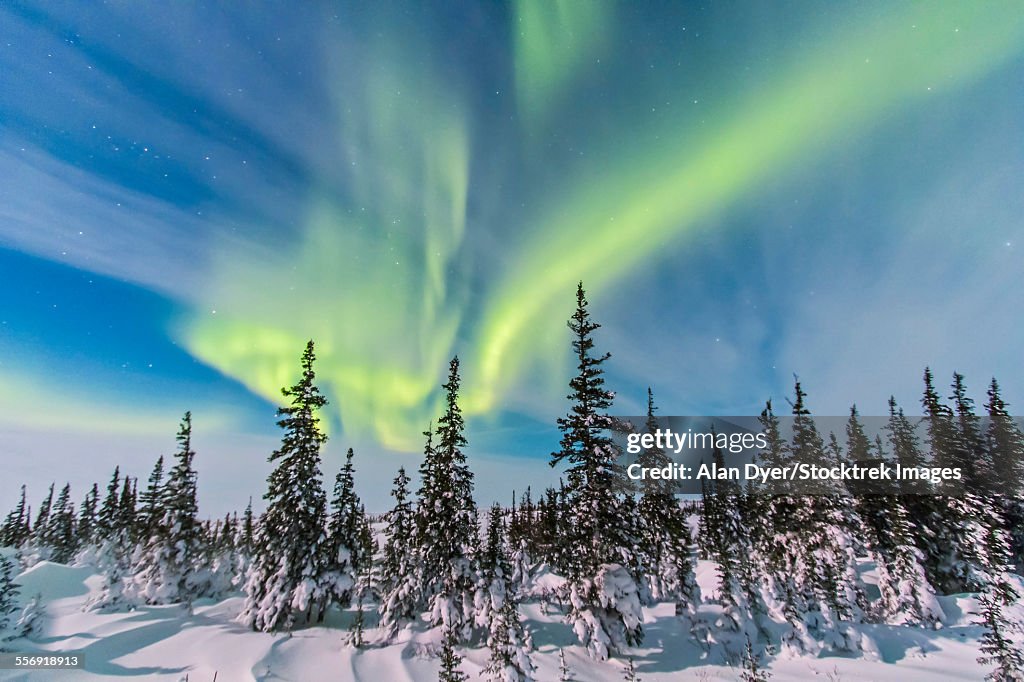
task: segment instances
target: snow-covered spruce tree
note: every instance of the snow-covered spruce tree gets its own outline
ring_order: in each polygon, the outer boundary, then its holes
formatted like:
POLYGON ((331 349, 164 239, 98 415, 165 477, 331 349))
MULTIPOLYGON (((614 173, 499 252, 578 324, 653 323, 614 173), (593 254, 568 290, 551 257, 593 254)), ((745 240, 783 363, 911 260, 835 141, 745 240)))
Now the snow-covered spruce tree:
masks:
POLYGON ((426 606, 431 624, 453 629, 461 640, 469 639, 472 630, 474 593, 477 580, 472 549, 479 542, 475 503, 473 499, 473 477, 462 449, 466 446, 463 417, 458 402, 460 382, 458 357, 451 359, 447 381, 442 387, 445 392, 445 412, 437 421, 436 446, 428 432, 416 518, 416 536, 414 542, 417 553, 421 600, 426 606))
POLYGON ((83 499, 80 509, 77 524, 77 547, 79 551, 90 546, 93 542, 96 529, 99 492, 98 485, 94 483, 83 499))
POLYGON ((1024 435, 1008 411, 1007 405, 1001 396, 998 382, 993 377, 987 392, 988 400, 985 406, 988 417, 986 434, 987 448, 991 455, 993 467, 1008 484, 1003 486, 999 491, 1006 495, 1021 496, 1024 492, 1024 435))
POLYGON ((988 416, 988 422, 985 436, 995 471, 1001 474, 998 500, 1005 522, 1005 529, 1010 548, 1010 562, 1018 573, 1024 573, 1024 435, 1008 411, 1007 405, 1001 396, 998 383, 994 377, 987 392, 988 400, 985 406, 988 416))
POLYGON ((236 530, 235 547, 235 558, 234 575, 232 579, 232 587, 237 588, 244 586, 246 576, 252 561, 255 538, 256 521, 252 508, 252 500, 250 496, 241 522, 236 530))
MULTIPOLYGON (((912 528, 906 508, 896 486, 881 481, 874 484, 872 489, 856 496, 857 512, 864 525, 863 535, 868 553, 875 560, 880 596, 875 611, 878 618, 886 622, 934 627, 941 623, 944 616, 933 589, 927 580, 914 539, 912 528)), ((880 437, 873 449, 853 406, 846 428, 848 454, 851 460, 861 464, 885 460, 885 455, 880 437)))
POLYGON ((119 527, 126 531, 126 536, 133 542, 138 540, 136 510, 137 512, 137 478, 126 477, 123 482, 120 498, 118 504, 119 527))
POLYGON ((533 557, 537 554, 538 538, 537 524, 540 505, 534 506, 532 502, 531 491, 528 487, 522 498, 519 508, 517 510, 514 493, 512 506, 509 511, 508 534, 508 546, 511 554, 510 558, 512 575, 511 579, 517 591, 526 589, 530 582, 533 563, 533 557))
MULTIPOLYGON (((707 522, 709 535, 708 544, 710 558, 715 561, 719 577, 719 600, 724 608, 725 627, 731 631, 757 636, 758 632, 750 597, 758 600, 757 591, 752 583, 754 575, 749 559, 752 550, 742 512, 744 502, 741 488, 736 480, 722 479, 709 482, 703 507, 712 513, 707 522)), ((716 444, 713 449, 713 462, 719 472, 726 470, 723 452, 716 444)), ((733 651, 734 656, 740 651, 733 651)))
MULTIPOLYGON (((803 563, 797 539, 807 498, 795 495, 790 481, 773 481, 765 487, 750 515, 755 518, 758 512, 766 521, 751 528, 755 543, 754 564, 767 579, 768 612, 787 623, 789 629, 781 633, 780 644, 785 648, 800 652, 810 650, 816 646, 807 629, 805 618, 808 608, 801 574, 803 563)), ((792 463, 793 457, 789 442, 782 436, 780 419, 774 412, 770 399, 758 419, 766 439, 766 448, 759 453, 759 461, 765 467, 783 467, 792 463)))
MULTIPOLYGON (((834 481, 819 481, 807 491, 797 515, 796 551, 798 555, 798 576, 809 610, 807 624, 821 642, 835 650, 850 651, 860 650, 859 635, 847 625, 861 621, 867 605, 866 593, 856 568, 855 543, 851 528, 860 524, 850 518, 854 514, 850 497, 834 481)), ((831 466, 838 463, 827 458, 825 445, 807 408, 801 383, 796 379, 791 451, 795 460, 819 466, 831 466)))
POLYGON ((253 561, 245 586, 246 598, 239 620, 255 630, 269 632, 315 622, 321 617, 318 610, 325 602, 325 592, 317 582, 325 534, 326 498, 321 482, 320 449, 327 437, 320 428, 317 413, 327 402, 315 384, 313 340, 307 344, 302 357, 302 377, 294 386, 282 389, 283 395, 291 400, 290 406, 278 408, 279 425, 285 432, 280 448, 270 455, 269 461, 278 465, 268 478, 267 509, 261 520, 255 543, 253 561))
POLYGON ((0 530, 0 547, 7 547, 16 548, 21 546, 29 536, 29 523, 26 496, 26 486, 22 484, 19 501, 15 507, 8 513, 0 530))
MULTIPOLYGON (((694 614, 700 601, 689 544, 689 529, 675 494, 675 485, 671 480, 657 479, 644 479, 638 509, 642 526, 637 549, 642 554, 641 565, 649 567, 646 577, 647 591, 655 601, 672 600, 676 602, 677 616, 685 613, 694 614)), ((644 450, 639 454, 638 463, 647 468, 662 468, 672 463, 662 448, 653 447, 644 450)), ((656 417, 652 390, 648 387, 646 430, 653 434, 659 427, 656 417)))
POLYGON ((118 495, 121 485, 119 466, 116 466, 106 490, 106 494, 99 509, 95 534, 97 541, 101 542, 111 538, 117 534, 119 518, 118 509, 118 495))
POLYGON ((15 628, 16 637, 32 638, 38 636, 42 630, 42 621, 46 614, 41 594, 37 593, 31 598, 19 612, 15 628))
POLYGON ((1024 652, 1019 641, 1014 637, 1020 632, 1020 625, 1007 617, 1006 608, 1019 600, 1020 596, 1009 580, 1008 576, 1004 573, 992 580, 980 596, 979 603, 981 609, 977 623, 986 629, 979 642, 981 654, 977 660, 980 664, 995 667, 985 678, 990 682, 1024 682, 1024 652))
POLYGON ((52 508, 55 484, 51 482, 47 495, 39 506, 36 519, 33 525, 32 542, 37 545, 49 547, 50 543, 50 539, 48 534, 50 529, 49 523, 49 519, 52 508))
POLYGON ((974 400, 966 396, 966 388, 963 375, 954 372, 952 387, 953 393, 950 397, 955 408, 958 437, 957 446, 960 452, 958 459, 969 464, 964 472, 967 485, 972 492, 982 495, 994 493, 997 487, 997 475, 986 441, 980 418, 974 413, 974 400))
POLYGON ((22 563, 26 566, 31 566, 41 561, 49 560, 52 552, 52 544, 50 519, 53 503, 55 485, 51 483, 46 496, 38 507, 36 518, 27 542, 20 553, 22 563))
POLYGON ((160 455, 149 477, 146 488, 139 496, 139 508, 137 516, 137 536, 144 541, 152 536, 163 517, 164 489, 164 456, 160 455))
POLYGON ((160 519, 153 523, 150 537, 143 539, 144 546, 135 563, 128 584, 128 593, 149 604, 183 603, 189 610, 194 599, 198 596, 195 572, 202 548, 202 533, 197 517, 198 509, 195 470, 192 463, 196 454, 191 447, 191 412, 185 412, 177 435, 178 449, 174 455, 175 463, 168 475, 166 484, 160 488, 159 502, 153 501, 162 507, 160 519))
POLYGON ((0 652, 6 651, 4 643, 18 636, 15 628, 14 615, 18 612, 17 601, 19 586, 14 582, 15 572, 15 564, 5 556, 0 555, 0 652))
POLYGON ((602 364, 609 358, 609 354, 594 356, 593 332, 601 326, 591 320, 583 285, 577 287, 577 307, 568 324, 573 336, 572 347, 577 359, 577 374, 570 380, 570 412, 556 422, 562 434, 560 451, 552 453, 551 466, 567 462, 566 516, 562 543, 573 550, 566 552, 563 562, 567 580, 563 601, 569 605, 566 618, 591 656, 604 660, 612 652, 638 643, 642 638, 642 616, 638 584, 627 567, 633 564, 633 547, 627 542, 620 516, 622 502, 616 491, 620 470, 618 449, 608 434, 613 422, 608 413, 614 394, 604 388, 602 364))
POLYGON ((346 455, 346 460, 336 477, 331 504, 331 514, 328 521, 327 541, 324 545, 323 567, 322 571, 323 583, 328 591, 329 601, 344 609, 350 606, 358 577, 362 568, 373 557, 363 557, 359 537, 362 520, 361 505, 354 489, 353 449, 349 448, 346 455))
POLYGON ((119 493, 122 488, 119 467, 115 468, 98 514, 92 542, 82 550, 77 559, 78 563, 92 565, 98 568, 103 577, 101 589, 84 605, 84 610, 112 611, 131 606, 131 601, 125 593, 124 579, 129 573, 132 550, 131 531, 125 526, 119 493))
POLYGON ((70 484, 65 484, 58 496, 49 518, 47 535, 50 546, 50 560, 57 563, 66 564, 70 562, 75 554, 77 546, 75 531, 75 515, 74 504, 70 499, 70 484))
POLYGON ((1020 577, 1011 577, 1009 570, 1009 545, 998 518, 989 525, 987 544, 990 560, 985 577, 985 588, 978 601, 981 607, 979 623, 986 629, 979 642, 982 655, 977 659, 980 664, 996 666, 985 678, 991 682, 1024 682, 1024 646, 1020 641, 1021 624, 1007 614, 1006 608, 1018 604, 1021 596, 1015 585, 1020 585, 1020 577))
POLYGON ((460 637, 453 627, 445 626, 443 633, 442 648, 440 654, 440 661, 441 665, 438 678, 439 682, 468 682, 469 676, 460 669, 462 658, 456 650, 460 637))
POLYGON ((942 403, 934 386, 931 371, 926 367, 924 376, 925 388, 923 402, 931 466, 946 468, 960 468, 965 481, 942 480, 933 488, 933 494, 922 501, 914 520, 923 527, 918 536, 929 581, 939 593, 950 594, 968 591, 979 591, 984 588, 989 562, 986 540, 988 533, 987 523, 993 516, 992 505, 976 492, 974 485, 968 483, 974 469, 969 452, 958 426, 958 420, 952 409, 942 403))
POLYGON ((480 565, 481 578, 476 597, 476 624, 487 631, 487 645, 490 650, 489 660, 484 672, 488 679, 498 682, 526 682, 532 679, 535 672, 530 656, 532 649, 532 639, 524 627, 519 612, 517 595, 511 579, 511 567, 506 554, 503 524, 503 511, 496 503, 490 510, 486 544, 481 554, 480 565))
POLYGON ((209 536, 201 537, 200 548, 195 563, 196 568, 192 582, 195 595, 216 599, 222 598, 228 594, 236 587, 237 567, 239 563, 237 541, 239 535, 237 514, 226 514, 224 519, 215 524, 209 536))
POLYGON ((414 620, 417 613, 416 556, 413 544, 413 516, 408 487, 410 480, 401 466, 395 479, 391 495, 395 500, 395 505, 385 516, 385 540, 381 562, 378 568, 376 583, 380 593, 379 612, 379 627, 386 640, 391 640, 405 624, 414 620))
POLYGON ((491 614, 490 629, 487 639, 490 656, 484 672, 488 679, 504 682, 527 682, 534 679, 535 670, 529 655, 533 648, 531 637, 523 625, 518 607, 518 601, 514 592, 510 591, 505 594, 499 608, 491 614))

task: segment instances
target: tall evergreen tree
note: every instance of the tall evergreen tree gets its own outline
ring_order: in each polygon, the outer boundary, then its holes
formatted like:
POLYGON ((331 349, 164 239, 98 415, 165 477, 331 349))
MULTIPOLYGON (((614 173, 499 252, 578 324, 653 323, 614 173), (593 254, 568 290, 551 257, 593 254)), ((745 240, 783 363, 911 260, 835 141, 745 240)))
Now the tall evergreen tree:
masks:
POLYGON ((246 598, 240 620, 256 630, 270 632, 316 621, 320 614, 312 612, 324 599, 321 586, 317 584, 318 562, 325 536, 326 497, 321 483, 320 450, 327 437, 320 428, 317 413, 327 402, 315 384, 314 345, 311 339, 302 356, 302 377, 294 386, 282 389, 283 395, 291 401, 290 406, 278 408, 279 425, 285 432, 281 446, 268 459, 277 465, 268 478, 267 509, 259 525, 252 566, 245 586, 246 598))
POLYGON ((603 660, 611 652, 639 642, 642 638, 640 591, 634 576, 626 567, 633 565, 632 546, 620 518, 622 504, 616 480, 621 468, 617 461, 619 453, 609 434, 614 422, 607 412, 615 394, 605 389, 602 366, 611 354, 595 355, 593 334, 600 326, 591 319, 582 281, 576 291, 576 309, 568 323, 572 336, 572 347, 577 360, 577 374, 570 381, 570 411, 556 422, 562 434, 560 451, 552 453, 551 466, 567 463, 567 514, 564 542, 574 550, 565 554, 564 568, 567 574, 568 621, 592 656, 603 660))
POLYGON ((413 544, 414 522, 408 487, 410 481, 403 467, 398 471, 391 494, 395 501, 394 507, 385 515, 385 539, 382 558, 378 571, 377 584, 381 597, 378 609, 380 615, 379 627, 390 640, 405 624, 414 620, 417 612, 417 579, 415 548, 413 544))
POLYGON ((445 413, 438 419, 435 445, 428 429, 423 466, 421 466, 422 482, 417 510, 416 538, 422 599, 428 608, 430 623, 453 628, 461 639, 469 638, 473 617, 473 598, 476 581, 473 550, 478 541, 472 474, 468 468, 463 450, 467 443, 464 434, 464 422, 458 401, 460 384, 458 357, 451 359, 447 381, 442 387, 445 393, 445 413))

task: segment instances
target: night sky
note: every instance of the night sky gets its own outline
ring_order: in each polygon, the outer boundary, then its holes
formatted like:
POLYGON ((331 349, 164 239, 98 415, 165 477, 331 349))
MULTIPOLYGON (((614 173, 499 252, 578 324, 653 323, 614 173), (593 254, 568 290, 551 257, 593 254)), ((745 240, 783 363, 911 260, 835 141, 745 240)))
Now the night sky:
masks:
POLYGON ((52 479, 70 480, 78 498, 119 463, 144 480, 158 454, 170 454, 181 413, 193 410, 203 511, 218 515, 261 495, 279 434, 273 418, 281 387, 294 382, 304 342, 315 338, 330 438, 323 467, 330 478, 351 444, 368 508, 379 512, 398 464, 414 470, 450 357, 462 359, 470 458, 483 502, 557 477, 547 466, 572 367, 566 322, 581 278, 588 290, 618 414, 638 414, 651 384, 662 414, 752 414, 770 397, 783 406, 799 373, 815 414, 884 413, 889 394, 917 414, 923 367, 931 365, 943 387, 960 370, 979 405, 994 374, 1016 414, 1024 413, 1022 291, 1024 281, 1024 7, 1018 2, 707 3, 529 0, 510 3, 1 3, 0 19, 0 508, 11 506, 22 481, 36 502, 52 479))

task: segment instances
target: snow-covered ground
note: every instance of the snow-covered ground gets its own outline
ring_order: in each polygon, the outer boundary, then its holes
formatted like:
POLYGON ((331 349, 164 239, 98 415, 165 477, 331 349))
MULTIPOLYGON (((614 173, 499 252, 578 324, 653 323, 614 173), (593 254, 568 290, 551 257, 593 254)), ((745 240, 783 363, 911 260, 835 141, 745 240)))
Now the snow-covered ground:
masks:
MULTIPOLYGON (((19 650, 85 652, 85 670, 32 672, 0 670, 0 680, 50 681, 55 680, 94 680, 133 677, 137 679, 200 682, 221 682, 432 681, 437 679, 438 661, 433 655, 439 648, 439 633, 415 628, 405 631, 398 642, 383 646, 374 645, 375 631, 367 629, 367 646, 357 651, 344 643, 352 613, 334 613, 323 626, 277 635, 252 632, 234 621, 243 601, 238 597, 197 603, 191 616, 178 606, 142 607, 130 612, 107 614, 83 612, 82 607, 101 580, 89 570, 42 562, 18 576, 22 601, 39 592, 45 603, 45 618, 40 633, 31 640, 17 640, 10 644, 19 650)), ((948 624, 938 631, 880 625, 861 625, 865 654, 857 658, 838 657, 774 659, 767 664, 774 682, 802 680, 868 680, 910 682, 921 680, 983 680, 987 670, 975 662, 981 628, 973 624, 977 602, 972 595, 941 598, 948 624)), ((645 610, 644 645, 630 652, 641 680, 652 682, 671 680, 738 680, 739 670, 709 659, 674 614, 671 603, 645 610)), ((623 680, 624 658, 603 662, 589 660, 554 607, 548 612, 540 602, 525 603, 523 611, 533 635, 538 680, 557 680, 560 648, 577 681, 623 680)), ((482 647, 461 649, 464 670, 476 681, 487 660, 487 649, 482 647)), ((701 561, 697 576, 705 597, 715 592, 715 565, 701 561)), ((713 622, 718 606, 704 603, 700 615, 713 622)), ((864 566, 866 582, 872 581, 871 566, 864 566)))

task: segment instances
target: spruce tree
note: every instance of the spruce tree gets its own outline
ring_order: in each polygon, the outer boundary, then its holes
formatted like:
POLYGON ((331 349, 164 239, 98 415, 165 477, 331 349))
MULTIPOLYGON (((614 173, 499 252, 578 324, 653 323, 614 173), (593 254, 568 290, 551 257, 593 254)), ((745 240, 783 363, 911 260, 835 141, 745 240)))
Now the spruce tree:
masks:
POLYGON ((486 629, 490 657, 484 672, 488 679, 503 682, 526 682, 533 679, 534 669, 530 656, 532 649, 532 639, 523 626, 518 607, 519 602, 511 577, 511 567, 507 556, 504 535, 503 512, 496 503, 490 511, 486 543, 480 560, 481 578, 476 600, 476 612, 477 624, 486 629))
POLYGON ((146 489, 139 496, 138 530, 138 537, 145 539, 151 537, 163 515, 162 505, 164 501, 163 479, 164 475, 164 458, 161 454, 156 462, 148 480, 146 489))
POLYGON ((24 531, 28 526, 28 516, 26 502, 26 486, 22 485, 18 504, 6 517, 2 527, 0 527, 0 547, 9 547, 16 548, 22 545, 29 535, 24 531))
POLYGON ((122 531, 124 536, 130 543, 138 539, 136 513, 136 479, 125 476, 118 504, 116 526, 118 531, 122 531))
POLYGON ((52 508, 55 484, 51 483, 49 487, 47 495, 42 502, 39 507, 33 529, 32 540, 35 545, 49 548, 51 544, 49 519, 52 508))
MULTIPOLYGON (((719 576, 719 599, 724 607, 724 615, 732 631, 743 631, 752 628, 754 616, 750 600, 754 587, 747 582, 753 577, 748 575, 744 562, 751 552, 742 511, 743 506, 742 491, 737 481, 731 479, 713 480, 708 487, 709 495, 703 506, 712 512, 709 522, 709 557, 715 561, 719 576)), ((716 444, 713 448, 712 457, 718 471, 726 471, 723 452, 716 444)))
MULTIPOLYGON (((935 628, 945 617, 928 580, 915 541, 909 513, 896 483, 882 481, 872 490, 856 497, 858 516, 863 520, 865 544, 869 554, 875 560, 880 598, 876 607, 876 614, 881 620, 896 624, 924 625, 935 628)), ((883 462, 886 458, 880 438, 876 441, 873 451, 854 406, 847 424, 847 446, 851 460, 862 463, 883 462)), ((894 403, 890 403, 890 435, 898 434, 901 430, 894 403)), ((903 448, 910 443, 905 433, 892 440, 903 448)))
POLYGON ((324 546, 325 555, 322 560, 324 564, 322 581, 331 601, 346 609, 351 603, 357 579, 361 570, 371 557, 364 557, 359 536, 362 521, 361 506, 354 489, 353 449, 349 448, 346 454, 346 460, 336 477, 331 504, 332 511, 328 521, 327 540, 324 546))
POLYGON ((440 658, 439 682, 468 682, 469 676, 460 669, 462 658, 458 653, 455 648, 459 640, 459 635, 452 626, 446 626, 444 630, 440 658))
MULTIPOLYGON (((638 509, 642 527, 637 548, 642 557, 639 563, 647 568, 647 591, 654 600, 672 599, 676 602, 677 614, 687 613, 694 614, 700 599, 689 546, 689 529, 675 494, 676 489, 673 481, 666 479, 644 479, 638 509)), ((646 468, 664 468, 672 463, 662 448, 652 447, 644 450, 639 454, 638 463, 646 468)), ((647 388, 647 416, 645 424, 646 432, 652 434, 659 429, 652 390, 647 388)))
POLYGON ((47 534, 51 549, 50 560, 57 563, 68 564, 74 556, 76 549, 75 524, 75 514, 74 505, 70 498, 70 484, 66 484, 59 494, 49 518, 47 534))
MULTIPOLYGON (((812 622, 820 638, 835 649, 850 650, 859 647, 859 638, 843 622, 859 622, 867 605, 864 587, 856 569, 855 540, 850 529, 858 524, 850 520, 852 502, 839 483, 821 480, 810 485, 800 504, 798 513, 797 552, 803 556, 804 569, 799 576, 807 604, 820 615, 812 622)), ((805 401, 806 395, 798 378, 794 386, 792 452, 795 461, 824 467, 838 464, 827 457, 825 446, 805 401)))
POLYGON ((468 639, 473 618, 473 598, 476 581, 473 550, 478 540, 472 474, 468 468, 463 450, 467 443, 464 434, 464 422, 458 401, 460 384, 459 361, 456 356, 449 364, 448 380, 442 387, 445 393, 445 412, 437 421, 436 446, 429 429, 421 471, 422 481, 416 515, 416 540, 421 604, 426 606, 431 624, 454 628, 459 638, 468 639))
POLYGON ((614 422, 608 413, 614 394, 605 389, 602 366, 611 354, 595 355, 593 333, 601 326, 591 320, 582 281, 576 291, 576 309, 568 323, 572 336, 572 346, 577 362, 577 374, 570 380, 569 413, 556 421, 562 434, 560 451, 552 453, 550 465, 567 464, 566 508, 567 514, 563 543, 573 549, 565 553, 567 620, 592 656, 604 660, 612 651, 636 644, 642 639, 640 590, 629 568, 634 562, 632 545, 620 517, 623 504, 617 492, 621 471, 617 460, 619 452, 609 434, 614 422))
POLYGON ((1007 495, 1019 497, 1024 493, 1024 435, 1017 423, 1008 412, 1007 405, 1001 396, 998 383, 994 377, 987 392, 988 400, 985 406, 988 417, 986 433, 987 446, 992 458, 993 468, 1004 482, 1001 492, 1007 495))
POLYGON ((413 534, 413 516, 408 487, 410 480, 401 466, 395 479, 391 495, 396 502, 391 510, 385 514, 385 538, 382 558, 376 582, 381 595, 379 606, 379 627, 387 639, 391 639, 405 624, 414 620, 417 612, 417 578, 415 549, 412 542, 413 534))
POLYGON ((41 594, 37 592, 26 604, 20 611, 15 628, 15 633, 17 637, 33 638, 41 634, 42 626, 42 622, 45 617, 46 613, 41 594))
POLYGON ((96 540, 101 541, 106 540, 112 537, 117 533, 119 516, 118 511, 118 495, 121 485, 119 466, 116 466, 106 490, 106 494, 99 511, 96 528, 96 540))
POLYGON ((197 518, 198 511, 196 474, 193 464, 195 453, 191 445, 192 422, 190 412, 185 412, 177 435, 178 449, 174 455, 175 463, 170 471, 165 485, 160 485, 157 471, 162 471, 162 457, 151 478, 153 495, 160 496, 149 501, 152 513, 159 509, 160 519, 141 522, 136 528, 150 528, 149 536, 142 539, 144 548, 133 569, 131 592, 150 604, 182 603, 190 610, 192 601, 200 594, 194 573, 204 545, 202 529, 197 518))
POLYGON ((1020 574, 1024 569, 1024 434, 1009 413, 1005 402, 1001 396, 997 380, 993 378, 987 393, 988 400, 985 406, 988 416, 986 435, 987 444, 995 471, 1000 473, 1000 481, 998 502, 1006 523, 1005 528, 1010 546, 1010 560, 1020 574))
MULTIPOLYGON (((929 581, 939 592, 947 594, 981 590, 984 586, 989 562, 986 538, 988 534, 987 521, 993 517, 994 511, 988 503, 962 482, 942 480, 933 488, 936 494, 924 500, 916 520, 924 528, 919 535, 929 581)), ((924 374, 925 390, 922 400, 927 428, 927 440, 932 467, 959 468, 965 478, 973 475, 973 464, 953 412, 938 396, 930 369, 926 368, 924 374)))
POLYGON ((977 660, 980 664, 995 667, 985 678, 988 682, 1021 682, 1024 678, 1024 651, 1015 636, 1020 631, 1020 625, 1009 618, 1006 612, 1006 608, 1017 603, 1020 596, 1004 574, 991 582, 979 597, 980 613, 979 624, 986 628, 979 642, 981 654, 977 660))
POLYGON ((93 543, 95 537, 97 522, 97 511, 99 499, 99 492, 98 485, 94 483, 92 487, 82 500, 77 525, 77 549, 81 549, 87 547, 93 543))
POLYGON ((315 384, 313 340, 307 344, 302 357, 302 377, 293 387, 281 389, 284 397, 290 399, 290 406, 278 408, 279 425, 285 432, 280 448, 270 455, 269 461, 277 466, 268 478, 268 489, 264 496, 268 505, 259 525, 252 564, 245 587, 246 599, 239 620, 256 630, 270 632, 317 621, 320 614, 313 611, 324 603, 325 595, 317 583, 319 558, 325 537, 326 497, 321 483, 320 450, 327 437, 320 428, 317 413, 327 402, 315 384))
POLYGON ((950 396, 955 408, 957 427, 957 440, 958 460, 963 463, 965 484, 974 492, 980 494, 995 492, 997 476, 987 444, 980 418, 975 414, 973 400, 966 395, 966 388, 963 375, 955 372, 951 387, 954 393, 950 396))
POLYGON ((623 679, 627 682, 640 682, 640 679, 636 671, 634 661, 632 657, 627 659, 627 665, 625 670, 623 679))
MULTIPOLYGON (((794 494, 792 481, 782 480, 771 482, 765 489, 759 512, 767 519, 762 527, 752 526, 756 551, 754 555, 769 583, 768 594, 784 617, 790 629, 782 634, 782 642, 787 648, 802 652, 813 646, 805 621, 808 606, 801 574, 804 563, 799 542, 806 500, 794 494)), ((780 419, 775 413, 770 399, 759 417, 759 421, 766 440, 766 447, 758 456, 760 463, 767 467, 784 467, 794 462, 790 445, 782 435, 780 419)))
POLYGON ((0 652, 6 651, 4 643, 18 636, 13 617, 18 610, 17 601, 19 586, 14 582, 15 574, 15 564, 4 555, 0 555, 0 652))

